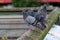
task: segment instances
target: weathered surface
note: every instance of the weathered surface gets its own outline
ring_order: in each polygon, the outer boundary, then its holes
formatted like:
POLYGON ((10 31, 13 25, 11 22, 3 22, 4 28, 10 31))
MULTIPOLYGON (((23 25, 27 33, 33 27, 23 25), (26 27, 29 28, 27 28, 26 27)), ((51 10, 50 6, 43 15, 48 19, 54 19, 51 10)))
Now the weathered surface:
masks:
POLYGON ((42 33, 37 40, 43 40, 46 35, 50 29, 51 29, 52 25, 56 23, 59 15, 60 15, 60 11, 59 8, 56 8, 52 13, 52 15, 51 13, 47 19, 48 21, 47 27, 42 33))
MULTIPOLYGON (((29 36, 25 36, 23 40, 42 40, 40 39, 39 38, 40 34, 44 32, 43 31, 35 28, 36 29, 30 32, 32 34, 29 36)), ((50 13, 46 19, 48 23, 47 25, 46 23, 46 27, 49 23, 51 23, 52 20, 50 19, 53 19, 54 16, 55 18, 54 14, 57 9, 56 9, 51 13, 50 13), (52 18, 51 16, 52 14, 52 18)), ((47 26, 47 28, 48 28, 48 27, 47 26)), ((45 30, 45 32, 46 32, 46 31, 45 30)), ((41 37, 42 37, 42 36, 41 35, 41 37)), ((18 40, 18 39, 17 38, 17 40, 18 40)))
MULTIPOLYGON (((9 37, 19 37, 27 31, 28 30, 22 30, 24 29, 19 30, 21 29, 17 30, 18 29, 12 30, 1 30, 1 29, 8 28, 6 29, 10 28, 8 29, 13 28, 13 29, 16 28, 29 28, 24 21, 22 16, 20 15, 16 15, 18 16, 0 16, 0 31, 0 37, 6 37, 4 36, 9 37)), ((13 40, 13 39, 12 38, 12 40, 13 40)))

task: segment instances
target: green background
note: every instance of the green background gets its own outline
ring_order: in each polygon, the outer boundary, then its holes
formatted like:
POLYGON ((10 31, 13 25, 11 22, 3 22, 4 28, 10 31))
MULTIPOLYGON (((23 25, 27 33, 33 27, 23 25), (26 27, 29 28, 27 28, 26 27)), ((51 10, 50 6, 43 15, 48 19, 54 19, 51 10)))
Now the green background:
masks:
POLYGON ((13 0, 13 5, 16 7, 37 7, 42 5, 44 3, 37 2, 37 0, 13 0))

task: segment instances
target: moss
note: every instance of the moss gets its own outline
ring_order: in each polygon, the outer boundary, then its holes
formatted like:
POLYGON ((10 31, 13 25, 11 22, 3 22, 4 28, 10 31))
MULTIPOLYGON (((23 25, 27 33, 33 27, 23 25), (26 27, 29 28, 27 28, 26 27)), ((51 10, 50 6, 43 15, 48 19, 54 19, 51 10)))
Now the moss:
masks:
POLYGON ((34 29, 34 31, 31 31, 31 35, 24 38, 24 40, 43 40, 46 35, 51 28, 54 23, 56 23, 57 19, 60 14, 58 9, 56 10, 52 13, 51 12, 47 19, 47 22, 49 19, 49 21, 46 28, 43 30, 41 30, 37 28, 34 29))
POLYGON ((47 27, 42 33, 39 37, 39 38, 36 39, 39 40, 43 40, 46 35, 51 28, 54 23, 56 23, 57 19, 59 15, 60 14, 58 10, 56 11, 55 11, 53 15, 49 16, 52 18, 48 20, 50 20, 50 23, 48 23, 47 27))

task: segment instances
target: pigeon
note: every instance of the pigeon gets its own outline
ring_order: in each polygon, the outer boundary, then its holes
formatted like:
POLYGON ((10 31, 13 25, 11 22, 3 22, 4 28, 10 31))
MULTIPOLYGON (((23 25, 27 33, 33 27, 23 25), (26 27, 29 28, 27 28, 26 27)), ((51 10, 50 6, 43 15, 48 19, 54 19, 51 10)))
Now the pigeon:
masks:
POLYGON ((45 22, 46 24, 46 20, 45 19, 47 14, 46 5, 43 5, 38 11, 35 15, 34 17, 36 18, 38 24, 39 21, 44 27, 46 27, 45 22))
POLYGON ((32 25, 34 25, 36 20, 34 16, 34 12, 33 9, 28 10, 27 12, 23 11, 23 18, 27 24, 32 25))
POLYGON ((46 28, 45 22, 46 24, 45 20, 46 14, 47 13, 46 9, 46 5, 43 5, 38 11, 36 14, 34 13, 33 9, 31 9, 26 12, 24 10, 23 14, 23 18, 28 25, 31 25, 36 27, 40 29, 41 29, 40 26, 38 26, 39 21, 43 27, 46 28))

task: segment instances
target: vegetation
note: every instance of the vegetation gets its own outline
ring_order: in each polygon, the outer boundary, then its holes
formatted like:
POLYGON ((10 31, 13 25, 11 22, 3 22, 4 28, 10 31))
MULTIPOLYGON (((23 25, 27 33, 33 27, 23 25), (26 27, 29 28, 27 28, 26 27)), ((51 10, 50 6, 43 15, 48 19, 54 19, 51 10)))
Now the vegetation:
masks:
POLYGON ((13 5, 16 7, 35 7, 43 5, 42 4, 42 3, 36 1, 38 0, 13 0, 13 5))

